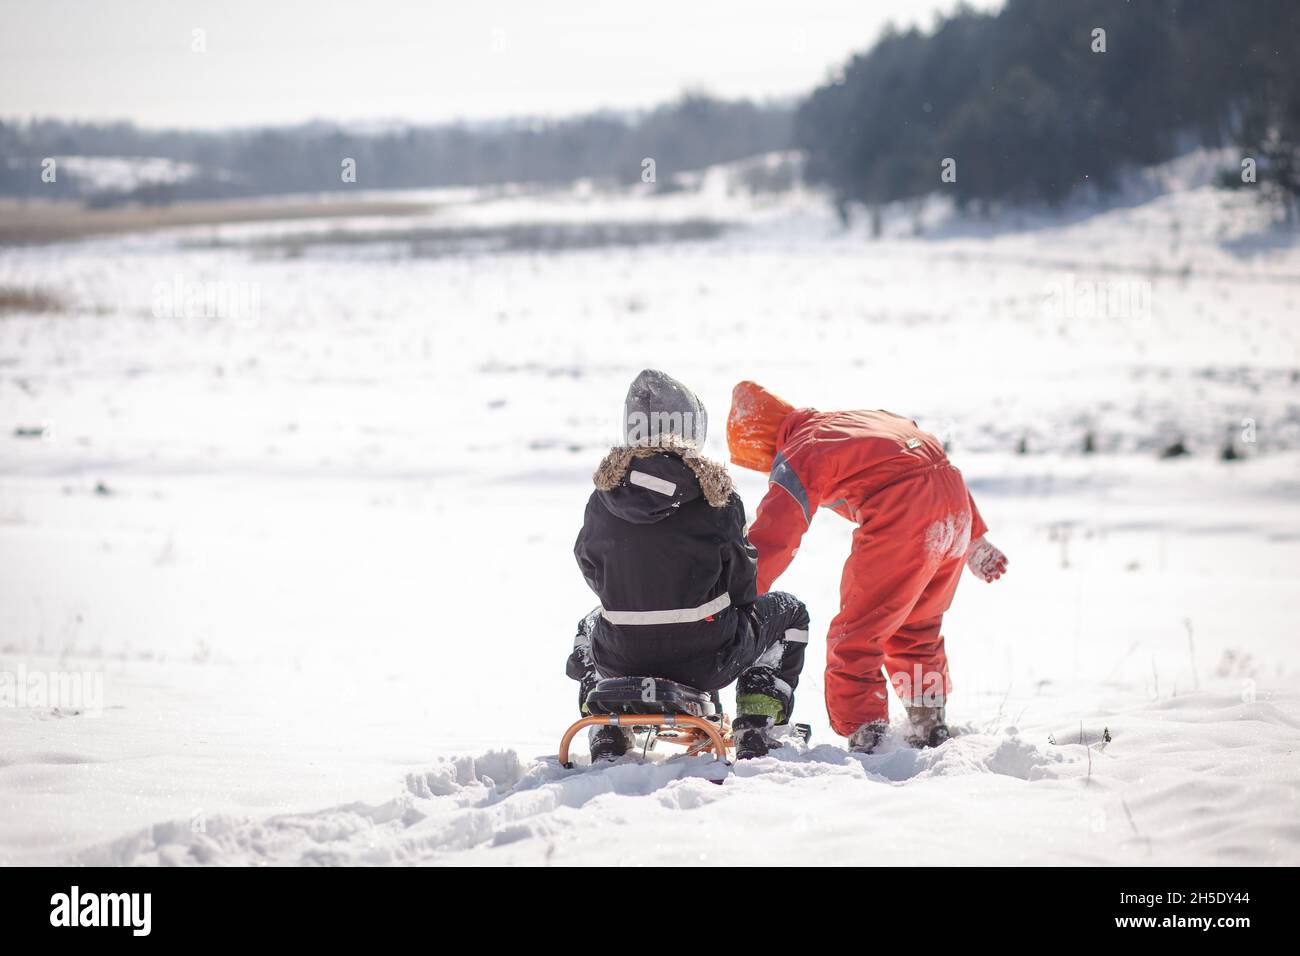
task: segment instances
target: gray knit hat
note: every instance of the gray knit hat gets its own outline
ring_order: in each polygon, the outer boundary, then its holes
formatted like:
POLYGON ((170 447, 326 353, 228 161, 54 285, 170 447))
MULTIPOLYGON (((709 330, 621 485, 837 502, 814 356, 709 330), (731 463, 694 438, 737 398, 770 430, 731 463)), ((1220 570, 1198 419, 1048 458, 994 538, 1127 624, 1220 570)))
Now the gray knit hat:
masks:
POLYGON ((646 369, 639 374, 629 388, 624 407, 624 423, 625 443, 630 446, 645 445, 656 446, 663 443, 662 435, 672 435, 698 450, 703 446, 707 431, 707 413, 701 401, 691 390, 670 375, 658 370, 646 369))

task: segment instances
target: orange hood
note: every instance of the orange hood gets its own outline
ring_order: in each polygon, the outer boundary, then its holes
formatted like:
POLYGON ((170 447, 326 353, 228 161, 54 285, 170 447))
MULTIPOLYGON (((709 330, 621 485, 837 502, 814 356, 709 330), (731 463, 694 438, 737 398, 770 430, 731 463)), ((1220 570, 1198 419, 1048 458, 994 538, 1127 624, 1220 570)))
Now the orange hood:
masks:
POLYGON ((734 386, 731 407, 727 423, 727 437, 731 461, 738 466, 766 473, 770 471, 777 451, 778 430, 786 416, 794 410, 793 406, 752 381, 743 381, 734 386))

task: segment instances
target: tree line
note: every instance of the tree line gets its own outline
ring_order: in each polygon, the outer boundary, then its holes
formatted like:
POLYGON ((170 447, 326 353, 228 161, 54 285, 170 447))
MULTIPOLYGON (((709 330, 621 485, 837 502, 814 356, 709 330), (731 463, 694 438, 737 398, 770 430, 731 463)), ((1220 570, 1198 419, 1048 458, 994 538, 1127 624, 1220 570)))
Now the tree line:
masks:
POLYGON ((928 29, 891 30, 798 104, 722 100, 696 93, 639 115, 599 112, 561 120, 402 126, 379 132, 360 132, 329 123, 217 132, 140 129, 128 123, 92 124, 52 120, 0 123, 0 194, 87 197, 87 186, 73 175, 48 184, 39 176, 41 160, 53 156, 152 156, 192 164, 198 172, 182 180, 100 191, 92 202, 230 197, 357 188, 384 189, 515 183, 565 184, 584 177, 625 183, 640 178, 649 157, 661 188, 671 188, 674 173, 796 146, 806 155, 805 177, 833 192, 842 213, 860 202, 878 213, 883 205, 946 190, 960 207, 982 212, 1004 204, 1058 204, 1113 188, 1124 168, 1158 163, 1196 145, 1237 146, 1252 168, 1224 170, 1224 185, 1251 185, 1281 202, 1292 219, 1300 212, 1300 0, 1009 0, 997 13, 960 8, 928 29), (355 183, 340 173, 344 158, 355 162, 355 183))
MULTIPOLYGON (((802 103, 795 118, 795 142, 808 154, 807 177, 830 187, 842 205, 859 202, 871 208, 948 189, 958 206, 981 211, 1005 203, 1061 204, 1082 193, 1111 189, 1124 167, 1162 162, 1193 145, 1238 145, 1256 165, 1257 182, 1294 212, 1300 183, 1300 4, 1293 0, 1052 0, 1009 0, 1000 11, 984 14, 964 7, 929 30, 890 30, 802 103)), ((1225 182, 1241 183, 1237 169, 1225 173, 1225 182)))
POLYGON ((669 182, 674 173, 790 147, 793 104, 724 100, 692 92, 671 103, 637 115, 602 112, 551 121, 524 120, 403 126, 379 132, 358 132, 330 123, 216 132, 142 129, 128 122, 105 124, 42 120, 0 123, 0 195, 86 197, 88 187, 74 176, 57 174, 53 183, 41 180, 41 162, 48 157, 160 157, 195 166, 198 173, 182 181, 149 183, 126 190, 109 190, 91 198, 97 202, 220 198, 358 188, 387 189, 522 183, 565 183, 584 178, 625 182, 642 179, 645 158, 654 159, 655 182, 669 182), (354 162, 355 183, 343 177, 343 160, 354 162))

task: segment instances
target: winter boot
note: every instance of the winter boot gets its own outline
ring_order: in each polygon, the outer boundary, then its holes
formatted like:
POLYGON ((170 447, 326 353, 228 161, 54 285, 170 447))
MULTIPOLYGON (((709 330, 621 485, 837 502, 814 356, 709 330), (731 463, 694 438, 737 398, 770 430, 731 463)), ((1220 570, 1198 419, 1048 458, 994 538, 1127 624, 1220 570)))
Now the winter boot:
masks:
POLYGON ((737 716, 732 725, 738 760, 765 756, 772 747, 781 745, 774 738, 773 727, 788 722, 788 712, 791 701, 789 685, 769 666, 758 664, 743 671, 737 682, 737 716))
POLYGON ((769 730, 772 725, 772 718, 762 714, 741 714, 732 723, 732 731, 737 760, 743 760, 766 756, 773 744, 769 736, 769 730))
POLYGON ((944 717, 944 708, 940 706, 907 706, 906 709, 911 726, 907 739, 908 744, 915 748, 938 747, 951 736, 944 717))
POLYGON ((634 744, 634 736, 630 728, 608 725, 600 725, 591 728, 589 732, 589 746, 592 764, 602 760, 614 760, 624 755, 634 744))
POLYGON ((758 664, 745 669, 738 678, 736 692, 737 716, 758 715, 771 718, 770 724, 783 724, 787 722, 792 701, 790 686, 780 678, 774 669, 764 664, 758 664))
POLYGON ((890 728, 886 720, 874 720, 860 726, 849 738, 849 748, 851 752, 867 754, 873 753, 890 728))

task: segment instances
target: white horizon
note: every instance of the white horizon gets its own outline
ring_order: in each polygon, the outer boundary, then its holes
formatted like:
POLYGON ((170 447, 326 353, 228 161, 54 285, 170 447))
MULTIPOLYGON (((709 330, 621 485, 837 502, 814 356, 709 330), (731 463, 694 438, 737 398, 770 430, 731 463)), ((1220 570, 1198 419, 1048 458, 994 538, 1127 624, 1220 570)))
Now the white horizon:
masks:
MULTIPOLYGON (((599 111, 631 112, 649 109, 694 90, 727 99, 778 100, 804 95, 834 73, 853 53, 867 50, 887 26, 930 28, 937 15, 952 13, 957 0, 914 0, 910 3, 809 0, 796 6, 771 0, 713 0, 703 8, 679 1, 646 8, 571 0, 559 12, 520 0, 488 0, 468 9, 458 5, 379 0, 314 5, 303 0, 267 4, 249 0, 135 0, 128 2, 2 0, 5 29, 0 35, 0 116, 9 120, 128 121, 145 128, 219 129, 329 122, 345 125, 405 125, 521 119, 551 120, 599 111)), ((975 9, 995 9, 1002 0, 975 0, 975 9)))

